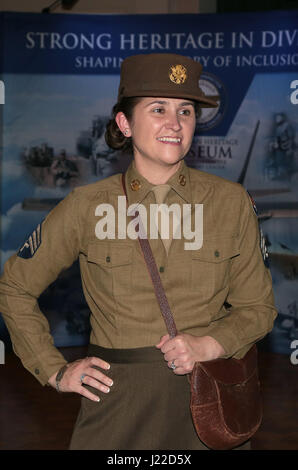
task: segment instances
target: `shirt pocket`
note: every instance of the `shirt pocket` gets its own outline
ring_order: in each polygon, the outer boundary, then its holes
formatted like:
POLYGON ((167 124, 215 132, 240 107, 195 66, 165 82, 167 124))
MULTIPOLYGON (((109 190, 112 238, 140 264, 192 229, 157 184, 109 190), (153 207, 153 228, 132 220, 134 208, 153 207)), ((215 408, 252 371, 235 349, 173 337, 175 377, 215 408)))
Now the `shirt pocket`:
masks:
POLYGON ((227 238, 225 239, 219 238, 204 241, 202 248, 194 253, 192 253, 191 268, 191 289, 211 301, 214 296, 228 285, 230 268, 232 258, 238 256, 240 252, 238 240, 235 238, 227 238))
POLYGON ((116 296, 132 294, 132 247, 128 245, 115 243, 95 242, 96 243, 89 243, 87 259, 88 259, 89 271, 98 289, 103 289, 106 293, 115 295, 116 296))

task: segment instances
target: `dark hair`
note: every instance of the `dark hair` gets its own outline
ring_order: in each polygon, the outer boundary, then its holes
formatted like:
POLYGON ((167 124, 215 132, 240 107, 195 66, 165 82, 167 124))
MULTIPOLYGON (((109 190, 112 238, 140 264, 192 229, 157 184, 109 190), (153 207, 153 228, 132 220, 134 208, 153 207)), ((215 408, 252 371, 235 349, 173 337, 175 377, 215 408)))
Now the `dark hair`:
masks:
MULTIPOLYGON (((112 110, 111 118, 106 126, 105 139, 106 142, 109 147, 115 150, 121 150, 125 152, 132 152, 133 150, 132 141, 131 137, 125 137, 119 128, 116 122, 115 118, 118 112, 123 112, 129 122, 132 120, 133 111, 135 106, 142 100, 142 97, 125 97, 115 104, 112 110)), ((197 118, 199 117, 201 112, 200 105, 198 102, 194 102, 195 113, 197 118)))
POLYGON ((118 112, 123 112, 126 117, 128 121, 131 121, 134 107, 141 101, 142 97, 124 97, 118 102, 113 106, 111 118, 107 124, 106 128, 105 137, 106 142, 109 147, 115 150, 119 150, 132 152, 132 141, 131 137, 125 137, 119 128, 116 122, 115 118, 118 112))

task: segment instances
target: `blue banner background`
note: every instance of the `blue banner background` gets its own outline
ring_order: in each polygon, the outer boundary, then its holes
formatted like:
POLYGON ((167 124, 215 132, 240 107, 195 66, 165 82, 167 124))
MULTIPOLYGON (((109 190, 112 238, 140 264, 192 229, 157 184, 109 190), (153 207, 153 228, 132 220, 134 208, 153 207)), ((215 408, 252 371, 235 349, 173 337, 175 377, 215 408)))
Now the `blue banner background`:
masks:
MULTIPOLYGON (((171 52, 188 55, 204 65, 201 86, 207 94, 219 96, 219 109, 204 110, 198 123, 194 143, 187 159, 189 165, 242 183, 256 200, 259 210, 261 226, 271 253, 271 270, 279 315, 273 331, 266 341, 267 347, 277 352, 290 353, 292 341, 298 338, 297 284, 298 270, 298 241, 296 235, 298 227, 297 182, 298 178, 296 86, 290 87, 298 78, 298 32, 297 28, 298 11, 264 13, 193 15, 52 15, 4 13, 0 15, 1 31, 0 63, 1 77, 5 85, 5 103, 2 107, 2 138, 3 142, 1 188, 1 267, 10 255, 15 252, 49 210, 53 200, 64 197, 74 186, 88 183, 125 169, 131 158, 108 150, 104 142, 103 134, 104 125, 116 100, 121 61, 132 53, 171 52), (57 174, 57 164, 65 153, 68 164, 63 176, 57 174)), ((77 264, 47 290, 39 301, 49 320, 57 346, 83 344, 88 340, 88 311, 81 292, 77 264)), ((4 326, 0 324, 0 334, 7 335, 4 326)))

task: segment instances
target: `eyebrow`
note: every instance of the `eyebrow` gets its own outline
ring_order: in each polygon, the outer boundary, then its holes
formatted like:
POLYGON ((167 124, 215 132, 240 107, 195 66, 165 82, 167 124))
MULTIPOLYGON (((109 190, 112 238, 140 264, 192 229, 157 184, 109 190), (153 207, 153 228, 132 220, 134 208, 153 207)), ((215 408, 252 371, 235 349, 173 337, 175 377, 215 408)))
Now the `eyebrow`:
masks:
MULTIPOLYGON (((154 100, 146 105, 145 107, 147 107, 151 105, 156 104, 166 105, 167 103, 167 101, 158 100, 154 100)), ((188 106, 193 106, 194 108, 194 103, 191 101, 186 101, 179 103, 179 107, 188 106)))

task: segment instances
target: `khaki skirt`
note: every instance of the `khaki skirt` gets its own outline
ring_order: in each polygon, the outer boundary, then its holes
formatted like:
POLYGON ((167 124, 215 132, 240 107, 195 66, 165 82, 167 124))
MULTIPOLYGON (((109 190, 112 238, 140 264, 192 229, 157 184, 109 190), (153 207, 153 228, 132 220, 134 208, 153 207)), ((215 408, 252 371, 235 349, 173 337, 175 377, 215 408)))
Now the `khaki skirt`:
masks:
POLYGON ((189 407, 190 397, 190 387, 187 377, 174 374, 165 361, 161 352, 154 347, 149 347, 133 349, 108 349, 96 346, 90 345, 88 355, 100 357, 110 363, 111 367, 107 374, 114 382, 108 394, 92 389, 101 399, 98 403, 82 397, 80 409, 71 440, 70 449, 93 450, 179 450, 208 449, 198 438, 193 425, 189 407))
MULTIPOLYGON (((100 402, 94 402, 82 397, 81 406, 70 444, 70 450, 209 450, 199 439, 193 425, 189 406, 190 398, 190 386, 186 375, 177 375, 169 368, 160 351, 154 347, 150 347, 131 349, 110 349, 89 345, 88 356, 97 356, 110 363, 111 367, 107 374, 115 381, 108 394, 89 388, 100 397, 100 402)), ((249 441, 234 450, 250 450, 249 441)))

